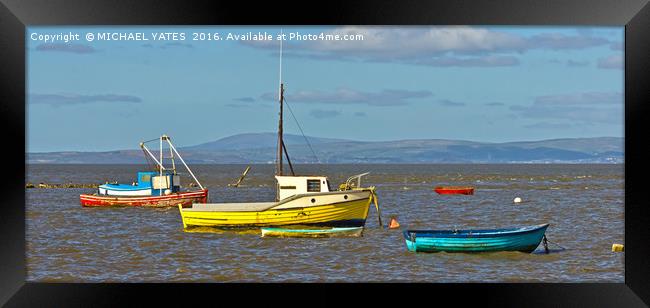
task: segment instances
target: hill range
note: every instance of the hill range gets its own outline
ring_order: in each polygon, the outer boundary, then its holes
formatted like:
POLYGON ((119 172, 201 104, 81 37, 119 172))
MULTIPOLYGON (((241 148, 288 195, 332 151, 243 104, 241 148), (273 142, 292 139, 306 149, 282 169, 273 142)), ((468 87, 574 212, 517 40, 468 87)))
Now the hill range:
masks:
MULTIPOLYGON (((293 163, 464 163, 624 163, 624 138, 612 137, 553 139, 548 140, 495 143, 437 139, 398 140, 394 141, 357 141, 351 140, 313 137, 285 134, 284 141, 293 163)), ((249 133, 230 136, 212 142, 177 148, 187 163, 198 164, 246 164, 273 163, 275 159, 277 140, 277 133, 249 133)), ((133 149, 98 152, 64 152, 26 153, 27 164, 47 163, 54 164, 136 164, 145 163, 144 154, 138 147, 133 149)))

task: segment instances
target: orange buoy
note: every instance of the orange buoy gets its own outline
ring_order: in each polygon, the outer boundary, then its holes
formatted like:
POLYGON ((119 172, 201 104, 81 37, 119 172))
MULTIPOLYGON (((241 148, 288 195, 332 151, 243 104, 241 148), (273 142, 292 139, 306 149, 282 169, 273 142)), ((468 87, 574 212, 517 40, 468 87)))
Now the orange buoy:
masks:
POLYGON ((395 217, 392 217, 390 221, 389 228, 389 229, 393 229, 401 227, 400 226, 395 217))

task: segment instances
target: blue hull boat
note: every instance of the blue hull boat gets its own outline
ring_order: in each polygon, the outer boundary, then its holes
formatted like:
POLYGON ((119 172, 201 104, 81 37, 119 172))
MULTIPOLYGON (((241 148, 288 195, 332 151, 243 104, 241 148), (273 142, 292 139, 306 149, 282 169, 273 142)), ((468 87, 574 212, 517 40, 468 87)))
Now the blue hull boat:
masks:
POLYGON ((549 224, 541 224, 543 225, 504 229, 474 230, 406 230, 403 232, 408 250, 418 252, 477 252, 514 251, 528 252, 529 253, 535 250, 542 240, 549 224))

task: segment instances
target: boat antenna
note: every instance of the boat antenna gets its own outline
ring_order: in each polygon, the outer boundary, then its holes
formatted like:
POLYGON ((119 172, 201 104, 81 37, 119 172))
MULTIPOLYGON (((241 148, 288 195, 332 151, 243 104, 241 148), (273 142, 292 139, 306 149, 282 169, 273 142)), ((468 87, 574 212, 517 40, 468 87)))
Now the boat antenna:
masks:
POLYGON ((276 167, 275 174, 282 176, 282 153, 284 144, 282 140, 282 101, 284 94, 284 86, 282 83, 282 29, 280 29, 280 91, 278 94, 278 99, 280 103, 280 119, 278 125, 278 151, 275 158, 276 160, 276 167))
POLYGON ((279 97, 280 102, 282 99, 282 41, 283 41, 282 37, 283 33, 281 28, 280 43, 280 51, 279 56, 280 54, 279 69, 279 83, 281 91, 280 90, 279 97))
MULTIPOLYGON (((277 151, 276 162, 276 175, 281 176, 283 175, 283 166, 282 161, 283 151, 286 156, 291 172, 291 174, 295 176, 295 174, 286 146, 283 141, 283 114, 284 92, 284 88, 282 80, 282 46, 283 36, 281 28, 280 41, 280 51, 279 84, 279 99, 280 107, 279 116, 278 139, 277 151)), ((279 189, 278 191, 278 197, 279 195, 279 189)))

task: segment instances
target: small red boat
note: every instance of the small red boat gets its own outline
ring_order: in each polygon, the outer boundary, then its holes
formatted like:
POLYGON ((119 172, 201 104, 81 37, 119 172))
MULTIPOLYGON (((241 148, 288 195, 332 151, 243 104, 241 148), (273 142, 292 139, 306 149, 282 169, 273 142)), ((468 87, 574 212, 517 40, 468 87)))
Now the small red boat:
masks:
POLYGON ((191 207, 192 203, 207 203, 208 195, 208 190, 204 188, 204 190, 173 193, 166 195, 158 196, 126 197, 92 194, 94 195, 84 194, 80 194, 80 202, 82 206, 87 207, 125 206, 167 207, 177 207, 179 203, 184 207, 191 207))
POLYGON ((434 191, 438 193, 439 194, 456 194, 473 195, 474 191, 474 187, 464 186, 439 186, 434 188, 434 191))

